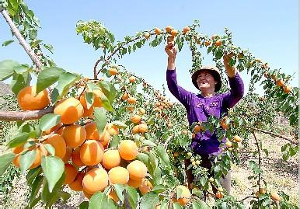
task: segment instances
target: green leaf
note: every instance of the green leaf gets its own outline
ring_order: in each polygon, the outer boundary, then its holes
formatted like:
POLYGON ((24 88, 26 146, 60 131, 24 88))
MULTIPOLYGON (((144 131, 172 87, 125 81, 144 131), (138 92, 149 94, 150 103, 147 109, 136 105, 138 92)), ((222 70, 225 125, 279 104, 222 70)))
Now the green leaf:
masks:
POLYGON ((15 41, 13 40, 9 40, 4 42, 3 41, 2 46, 7 46, 15 41))
POLYGON ((59 191, 59 192, 58 196, 62 198, 64 201, 65 204, 66 202, 71 196, 72 195, 68 193, 63 191, 59 191))
POLYGON ((64 165, 63 161, 59 158, 55 156, 43 156, 42 159, 42 168, 46 178, 49 185, 49 190, 51 193, 53 189, 56 184, 60 179, 62 175, 64 172, 64 165))
POLYGON ((39 73, 37 79, 37 94, 43 90, 50 86, 56 82, 57 82, 61 74, 62 74, 65 72, 62 68, 54 67, 48 67, 50 68, 46 68, 39 73))
POLYGON ((106 81, 100 81, 99 84, 100 87, 105 96, 107 97, 110 102, 111 103, 112 103, 116 96, 117 91, 116 90, 114 86, 110 82, 106 81))
POLYGON ((25 152, 20 155, 20 168, 22 173, 24 174, 27 169, 32 165, 35 160, 36 156, 36 150, 32 150, 25 152))
POLYGON ((159 201, 159 196, 156 194, 152 192, 150 192, 146 193, 143 197, 142 195, 140 207, 144 209, 153 209, 153 206, 157 205, 159 201))
POLYGON ((181 188, 177 187, 176 190, 176 198, 177 200, 181 198, 181 195, 183 191, 181 188))
POLYGON ((156 167, 154 170, 153 175, 153 179, 155 183, 155 184, 159 184, 162 183, 161 180, 162 171, 161 171, 160 167, 156 167))
POLYGON ((43 44, 43 45, 49 52, 53 54, 53 46, 49 44, 43 44))
POLYGON ((79 209, 88 209, 89 205, 89 201, 84 201, 79 205, 79 209))
POLYGON ((18 74, 14 73, 13 76, 12 81, 11 79, 11 83, 10 85, 12 90, 15 95, 17 95, 21 89, 26 88, 24 87, 29 86, 31 80, 31 76, 30 73, 18 74))
POLYGON ((85 92, 85 98, 87 106, 87 109, 91 109, 89 108, 93 105, 94 101, 94 93, 92 92, 85 92))
POLYGON ((110 140, 109 144, 109 148, 117 148, 120 141, 121 140, 119 136, 118 135, 114 135, 112 139, 110 140))
POLYGON ((127 185, 126 190, 129 198, 130 206, 131 204, 132 208, 136 208, 137 202, 139 198, 139 194, 138 194, 137 190, 127 185))
POLYGON ((108 199, 106 195, 100 192, 96 192, 91 198, 89 202, 89 207, 87 208, 92 209, 100 209, 107 208, 108 204, 108 199))
POLYGON ((10 148, 12 148, 25 143, 29 137, 29 133, 23 133, 25 132, 17 134, 11 141, 10 140, 7 146, 10 148))
POLYGON ((144 163, 144 164, 148 165, 149 163, 149 156, 147 154, 143 153, 140 153, 137 155, 137 159, 144 163))
POLYGON ((128 126, 126 124, 120 121, 114 121, 111 123, 119 128, 125 128, 128 126))
POLYGON ((168 209, 169 200, 168 199, 164 199, 161 204, 161 207, 159 208, 164 209, 168 209))
POLYGON ((174 202, 173 205, 173 209, 181 209, 182 208, 180 204, 178 202, 174 202))
POLYGON ((1 155, 0 158, 0 176, 2 176, 2 175, 6 170, 9 166, 15 157, 15 154, 13 153, 6 153, 8 154, 1 155))
POLYGON ((41 166, 37 167, 33 169, 32 169, 27 173, 26 178, 28 184, 31 185, 34 180, 41 172, 41 167, 39 167, 41 166))
POLYGON ((49 114, 44 115, 40 120, 39 126, 42 131, 45 131, 53 127, 59 123, 61 117, 62 116, 51 113, 47 113, 49 114))
POLYGON ((32 183, 31 185, 30 183, 31 187, 31 191, 29 199, 31 203, 32 202, 33 202, 41 187, 43 180, 43 176, 39 176, 37 177, 36 177, 34 181, 32 183))
POLYGON ((200 200, 196 200, 192 202, 192 208, 195 209, 209 209, 209 207, 204 201, 200 200))
POLYGON ((147 146, 156 147, 157 145, 157 144, 149 140, 143 140, 142 143, 143 146, 147 146))
POLYGON ((152 190, 152 192, 159 193, 165 192, 164 191, 168 188, 166 186, 159 184, 160 185, 156 185, 152 190))
POLYGON ((222 50, 217 50, 215 55, 216 59, 218 59, 222 58, 223 54, 222 50))
POLYGON ((55 151, 54 147, 50 144, 44 144, 44 146, 48 153, 50 153, 50 155, 55 156, 55 151))
POLYGON ((35 205, 41 200, 41 196, 40 195, 36 198, 35 198, 31 201, 29 203, 26 207, 25 209, 30 209, 34 208, 35 205))
POLYGON ((125 187, 123 185, 119 184, 114 184, 114 190, 116 193, 118 197, 121 202, 124 202, 124 197, 123 192, 125 189, 125 187))
POLYGON ((103 131, 107 123, 106 114, 104 109, 102 108, 98 108, 98 107, 94 109, 94 115, 97 126, 97 128, 100 135, 103 131))
POLYGON ((102 104, 102 105, 105 109, 109 111, 113 111, 114 110, 112 106, 110 101, 108 99, 104 94, 101 94, 100 96, 102 104))
POLYGON ((160 159, 160 161, 164 167, 170 167, 170 160, 165 148, 161 145, 159 145, 158 147, 157 145, 156 152, 160 159))
POLYGON ((8 78, 13 75, 14 71, 14 68, 20 65, 20 64, 14 61, 10 60, 5 60, 0 62, 0 81, 2 81, 8 78))
POLYGON ((64 73, 60 74, 56 88, 58 92, 59 96, 58 98, 62 98, 68 91, 70 86, 72 86, 76 81, 80 79, 80 77, 79 75, 67 72, 62 72, 64 73))
POLYGON ((59 180, 57 182, 52 191, 51 193, 49 190, 49 186, 48 182, 44 177, 43 181, 43 185, 44 185, 42 192, 41 197, 44 203, 46 203, 46 207, 44 208, 51 208, 51 207, 60 197, 60 192, 63 188, 62 186, 65 178, 65 174, 63 172, 63 174, 59 180))

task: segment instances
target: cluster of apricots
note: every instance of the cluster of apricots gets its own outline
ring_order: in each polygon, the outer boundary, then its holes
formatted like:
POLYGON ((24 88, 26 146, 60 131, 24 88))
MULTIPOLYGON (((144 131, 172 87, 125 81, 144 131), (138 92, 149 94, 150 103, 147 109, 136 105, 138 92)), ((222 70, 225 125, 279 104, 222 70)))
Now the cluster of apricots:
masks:
MULTIPOLYGON (((92 91, 94 95, 94 102, 88 109, 84 92, 78 99, 72 97, 59 101, 54 108, 54 113, 61 116, 60 122, 49 130, 44 131, 40 139, 30 139, 25 143, 12 149, 16 156, 13 162, 16 167, 20 167, 20 158, 21 154, 29 150, 35 150, 36 153, 34 161, 29 169, 33 169, 41 164, 41 158, 50 154, 45 145, 50 144, 54 148, 56 156, 62 159, 65 164, 65 179, 64 184, 68 185, 73 191, 83 191, 86 197, 90 198, 95 192, 104 190, 107 186, 115 184, 126 184, 139 189, 142 194, 149 192, 153 187, 147 177, 147 168, 144 163, 136 159, 138 152, 138 146, 133 140, 121 140, 117 148, 113 149, 108 148, 112 136, 119 134, 119 128, 111 123, 107 123, 101 135, 97 128, 97 124, 91 120, 87 123, 83 125, 78 124, 79 118, 92 116, 94 107, 101 107, 101 96, 102 92, 100 89, 92 91), (30 146, 27 145, 30 141, 30 146)), ((36 88, 32 85, 21 90, 17 96, 19 105, 22 110, 33 110, 42 109, 48 106, 50 102, 48 91, 45 90, 36 95, 36 88)), ((132 132, 146 133, 148 129, 147 124, 141 122, 139 115, 133 115, 131 119, 133 123, 138 124, 138 129, 132 132)), ((117 201, 117 195, 111 189, 109 197, 117 201)), ((139 113, 143 115, 146 111, 140 108, 139 113)), ((131 82, 134 79, 130 78, 131 82)))
MULTIPOLYGON (((292 87, 285 84, 284 80, 282 79, 277 79, 276 75, 272 74, 274 75, 271 75, 271 77, 274 81, 277 86, 282 88, 285 93, 289 93, 292 89, 292 87)), ((265 72, 264 75, 265 78, 268 78, 270 76, 268 72, 265 72)))

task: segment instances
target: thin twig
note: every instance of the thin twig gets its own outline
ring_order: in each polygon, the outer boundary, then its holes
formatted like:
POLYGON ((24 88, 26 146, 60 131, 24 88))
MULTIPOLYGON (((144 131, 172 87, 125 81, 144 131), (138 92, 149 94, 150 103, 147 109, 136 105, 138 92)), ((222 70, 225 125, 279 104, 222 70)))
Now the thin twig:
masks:
POLYGON ((14 111, 0 111, 0 120, 3 121, 18 121, 33 120, 41 118, 44 115, 53 112, 54 108, 55 107, 48 107, 48 108, 41 110, 26 111, 22 112, 14 111))
POLYGON ((21 34, 17 27, 16 27, 14 23, 6 11, 7 10, 2 10, 1 13, 6 21, 10 27, 14 35, 15 35, 19 42, 22 46, 33 62, 36 65, 38 73, 42 68, 42 65, 40 61, 37 56, 21 34))
MULTIPOLYGON (((259 171, 258 176, 259 174, 258 182, 259 190, 261 187, 261 146, 260 148, 259 143, 254 131, 252 131, 252 133, 254 137, 256 146, 257 146, 258 152, 259 169, 259 171)), ((259 202, 259 199, 258 200, 259 202)))
MULTIPOLYGON (((121 43, 108 57, 104 59, 104 62, 108 63, 108 62, 120 49, 126 45, 139 39, 144 38, 143 36, 139 37, 136 37, 126 42, 121 43)), ((94 79, 95 77, 96 79, 99 74, 101 70, 101 69, 95 74, 98 64, 103 60, 101 58, 97 60, 94 66, 94 79)), ((154 33, 150 33, 150 35, 154 35, 156 33, 152 32, 154 33)))
POLYGON ((166 141, 165 142, 164 147, 166 150, 169 142, 173 137, 173 135, 172 135, 168 137, 166 141))
POLYGON ((298 145, 298 142, 296 142, 293 140, 289 138, 275 133, 268 131, 262 130, 257 128, 251 127, 252 129, 263 133, 271 135, 276 137, 281 138, 288 141, 293 144, 298 145))
POLYGON ((248 196, 240 200, 237 201, 239 202, 243 202, 247 199, 252 198, 257 198, 254 196, 248 196))

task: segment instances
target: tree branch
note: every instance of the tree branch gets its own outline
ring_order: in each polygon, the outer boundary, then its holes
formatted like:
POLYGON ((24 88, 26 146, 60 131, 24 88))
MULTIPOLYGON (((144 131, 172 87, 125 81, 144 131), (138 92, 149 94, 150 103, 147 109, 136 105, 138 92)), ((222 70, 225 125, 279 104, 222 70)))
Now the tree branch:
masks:
POLYGON ((281 135, 268 131, 267 131, 260 129, 251 127, 252 129, 263 133, 271 135, 276 137, 281 138, 288 141, 293 144, 298 145, 298 142, 296 142, 291 139, 281 135))
MULTIPOLYGON (((103 61, 107 63, 120 49, 126 45, 139 39, 145 38, 142 36, 140 37, 134 37, 130 40, 122 42, 119 46, 115 48, 115 49, 108 57, 104 59, 103 61)), ((101 68, 96 74, 96 70, 98 65, 102 60, 100 59, 98 59, 95 64, 94 67, 94 78, 96 78, 99 73, 101 72, 101 68)), ((155 35, 155 33, 153 32, 151 33, 149 34, 151 35, 155 35)))
POLYGON ((40 118, 44 115, 50 113, 52 113, 54 109, 54 107, 53 106, 42 110, 26 111, 22 112, 14 111, 0 111, 0 120, 3 121, 20 121, 31 120, 35 120, 40 118))
POLYGON ((33 62, 36 66, 37 67, 37 71, 41 71, 42 67, 42 65, 40 61, 37 56, 21 34, 17 27, 16 27, 14 23, 6 11, 7 10, 2 10, 1 13, 6 21, 10 27, 14 35, 15 35, 19 42, 22 46, 33 62))

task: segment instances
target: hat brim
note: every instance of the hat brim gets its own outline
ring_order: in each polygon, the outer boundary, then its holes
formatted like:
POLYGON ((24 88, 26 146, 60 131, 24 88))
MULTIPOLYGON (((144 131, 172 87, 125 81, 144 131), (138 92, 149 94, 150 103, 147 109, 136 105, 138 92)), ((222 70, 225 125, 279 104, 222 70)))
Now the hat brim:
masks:
POLYGON ((194 72, 192 76, 192 81, 195 87, 200 90, 198 85, 197 82, 198 75, 203 71, 209 71, 212 75, 217 83, 215 87, 215 90, 216 92, 220 90, 221 88, 222 83, 221 82, 221 78, 220 73, 216 70, 217 69, 204 67, 194 72))

